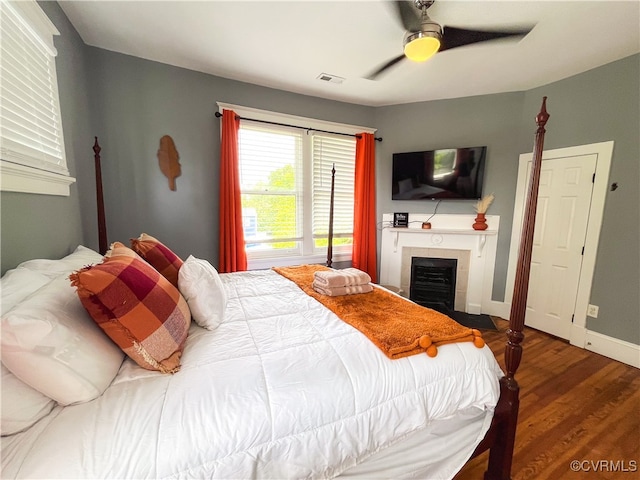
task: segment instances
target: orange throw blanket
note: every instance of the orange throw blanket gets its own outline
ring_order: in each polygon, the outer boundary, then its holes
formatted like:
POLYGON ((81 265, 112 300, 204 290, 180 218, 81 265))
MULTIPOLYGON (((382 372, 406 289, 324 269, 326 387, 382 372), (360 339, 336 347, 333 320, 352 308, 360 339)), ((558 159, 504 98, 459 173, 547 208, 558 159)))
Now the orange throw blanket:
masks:
POLYGON ((297 284, 303 291, 321 303, 344 321, 363 333, 391 359, 396 359, 424 352, 431 357, 436 357, 438 346, 450 343, 472 341, 477 348, 485 346, 480 331, 462 326, 442 313, 421 306, 401 298, 383 289, 376 288, 370 293, 331 297, 318 294, 312 287, 314 272, 329 269, 320 265, 303 265, 292 267, 274 267, 273 270, 297 284))

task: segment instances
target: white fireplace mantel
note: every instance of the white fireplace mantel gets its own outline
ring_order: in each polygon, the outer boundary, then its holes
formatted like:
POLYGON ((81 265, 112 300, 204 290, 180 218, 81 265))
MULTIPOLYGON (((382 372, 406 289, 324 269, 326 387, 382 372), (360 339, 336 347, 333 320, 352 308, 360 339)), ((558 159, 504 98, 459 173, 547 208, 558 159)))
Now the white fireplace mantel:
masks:
POLYGON ((465 230, 447 229, 437 229, 399 228, 390 227, 388 231, 392 232, 394 243, 394 253, 397 249, 401 234, 409 234, 414 233, 423 235, 426 233, 431 235, 431 244, 438 245, 443 243, 444 239, 443 235, 473 235, 477 243, 476 254, 480 257, 482 256, 488 235, 497 235, 497 230, 473 230, 469 231, 465 230))
POLYGON ((465 311, 473 314, 486 313, 490 307, 497 246, 497 236, 499 225, 499 216, 488 215, 486 218, 488 226, 487 230, 474 230, 472 226, 476 215, 452 214, 440 214, 433 216, 426 214, 409 214, 409 227, 393 228, 393 214, 383 214, 383 223, 381 253, 380 283, 400 288, 403 271, 407 266, 403 259, 403 248, 409 252, 424 251, 440 251, 448 253, 459 250, 469 252, 469 266, 464 307, 465 311), (422 223, 428 220, 432 225, 432 229, 422 229, 422 223))

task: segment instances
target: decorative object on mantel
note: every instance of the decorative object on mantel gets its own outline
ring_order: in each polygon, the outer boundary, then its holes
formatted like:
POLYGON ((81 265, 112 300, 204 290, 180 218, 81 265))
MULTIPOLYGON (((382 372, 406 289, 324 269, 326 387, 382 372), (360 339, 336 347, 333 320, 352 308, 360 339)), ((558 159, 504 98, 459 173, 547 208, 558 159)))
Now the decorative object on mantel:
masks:
POLYGON ((161 172, 169 179, 169 187, 172 191, 176 191, 176 185, 175 178, 181 175, 181 166, 179 162, 179 155, 172 138, 168 135, 164 135, 160 140, 160 146, 158 150, 157 155, 161 172))
POLYGON ((478 211, 475 221, 472 225, 473 229, 476 230, 485 230, 489 227, 488 226, 486 222, 485 213, 479 213, 478 211))
POLYGON ((405 212, 395 212, 394 215, 393 223, 393 227, 408 227, 408 222, 409 214, 405 212))
POLYGON ((474 230, 486 230, 488 227, 485 216, 486 212, 491 204, 495 198, 493 194, 490 194, 477 201, 475 208, 477 215, 475 219, 475 223, 472 225, 474 230))
POLYGON ((431 229, 432 226, 430 222, 423 222, 422 225, 422 229, 431 229))

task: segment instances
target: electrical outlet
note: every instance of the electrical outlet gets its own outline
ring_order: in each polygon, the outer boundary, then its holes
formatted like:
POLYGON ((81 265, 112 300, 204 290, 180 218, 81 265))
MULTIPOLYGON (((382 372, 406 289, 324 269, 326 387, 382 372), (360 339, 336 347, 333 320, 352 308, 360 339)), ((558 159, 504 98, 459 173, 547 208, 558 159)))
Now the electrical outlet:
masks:
POLYGON ((587 312, 587 316, 594 318, 597 318, 598 316, 599 308, 598 306, 589 304, 588 307, 587 312))

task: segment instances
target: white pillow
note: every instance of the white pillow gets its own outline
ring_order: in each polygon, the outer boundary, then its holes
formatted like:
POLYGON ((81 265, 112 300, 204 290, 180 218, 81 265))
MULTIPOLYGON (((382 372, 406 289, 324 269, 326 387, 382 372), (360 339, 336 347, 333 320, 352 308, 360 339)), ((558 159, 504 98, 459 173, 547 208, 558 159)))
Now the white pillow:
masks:
POLYGON ((54 401, 36 390, 25 384, 14 375, 2 364, 1 369, 1 412, 0 427, 2 436, 11 435, 23 431, 48 414, 56 405, 54 401))
POLYGON ((3 316, 1 321, 2 333, 0 340, 2 361, 11 372, 28 385, 63 405, 89 401, 102 394, 114 378, 123 360, 124 354, 104 333, 94 322, 84 308, 66 276, 62 276, 51 281, 3 316))
POLYGON ((87 265, 99 263, 103 260, 103 256, 96 252, 86 247, 79 245, 72 253, 58 260, 40 259, 35 259, 26 261, 18 265, 17 269, 26 269, 38 272, 51 278, 52 279, 64 274, 70 273, 87 265))
POLYGON ((14 306, 44 285, 51 281, 51 278, 41 272, 18 268, 7 271, 0 280, 0 316, 13 308, 14 306))
POLYGON ((192 317, 198 325, 209 330, 214 330, 222 323, 227 303, 227 294, 217 271, 208 261, 189 256, 180 269, 178 275, 178 285, 180 292, 185 299, 191 311, 192 317))
POLYGON ((4 314, 29 295, 53 279, 61 275, 70 273, 87 265, 101 262, 103 258, 99 253, 80 245, 70 254, 58 260, 42 259, 34 259, 23 262, 14 269, 7 271, 0 281, 0 314, 4 314))

